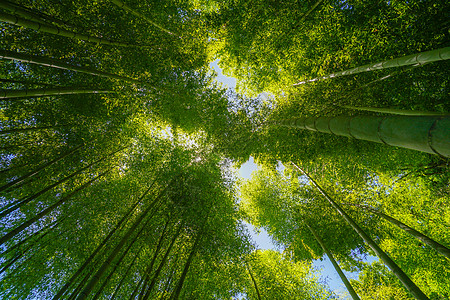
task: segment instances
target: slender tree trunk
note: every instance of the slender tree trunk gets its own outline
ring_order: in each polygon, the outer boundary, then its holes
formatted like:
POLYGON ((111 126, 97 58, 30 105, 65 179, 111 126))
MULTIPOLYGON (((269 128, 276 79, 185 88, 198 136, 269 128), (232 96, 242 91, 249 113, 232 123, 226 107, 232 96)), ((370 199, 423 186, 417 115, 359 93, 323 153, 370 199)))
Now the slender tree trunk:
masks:
POLYGON ((92 75, 104 77, 143 85, 149 85, 138 80, 110 73, 100 71, 93 69, 82 67, 70 65, 66 63, 59 60, 38 56, 21 53, 10 51, 4 50, 0 50, 0 58, 13 60, 45 66, 59 69, 75 71, 75 72, 84 73, 92 75))
POLYGON ((170 274, 166 281, 164 288, 162 291, 161 298, 159 299, 165 299, 165 292, 169 293, 169 288, 172 282, 173 282, 173 278, 176 271, 177 264, 179 257, 179 255, 176 255, 170 271, 169 274, 170 274))
MULTIPOLYGON (((155 199, 140 215, 134 223, 127 231, 111 253, 106 260, 98 270, 93 276, 91 280, 88 282, 83 290, 77 298, 79 300, 85 299, 90 293, 99 280, 103 273, 104 273, 123 246, 126 243, 138 226, 156 204, 165 194, 169 186, 169 184, 155 199)), ((140 198, 143 198, 147 195, 145 194, 140 198)))
POLYGON ((145 274, 144 274, 139 281, 136 287, 133 291, 134 292, 130 295, 129 300, 134 300, 145 278, 145 274))
POLYGON ((116 287, 114 291, 114 292, 110 298, 110 300, 116 299, 115 298, 116 296, 124 282, 128 275, 128 274, 139 256, 140 252, 142 251, 143 247, 142 247, 140 251, 138 251, 132 261, 129 265, 126 271, 122 277, 120 281, 116 287))
POLYGON ((28 89, 18 90, 6 89, 0 90, 0 99, 4 100, 8 100, 16 98, 46 97, 53 96, 65 95, 84 94, 94 94, 115 93, 111 90, 107 90, 88 88, 78 88, 62 87, 60 88, 34 89, 28 89))
POLYGON ((166 263, 167 259, 176 240, 179 236, 182 228, 182 224, 180 223, 177 230, 174 235, 158 267, 158 268, 153 276, 152 280, 147 289, 145 284, 142 290, 146 290, 145 294, 144 294, 142 299, 144 300, 149 299, 151 293, 156 283, 156 281, 162 269, 166 263))
POLYGON ((18 254, 12 259, 4 265, 0 271, 0 275, 1 274, 5 271, 19 259, 29 251, 33 246, 34 245, 29 245, 25 250, 18 254))
POLYGON ((334 258, 332 254, 326 246, 315 230, 304 220, 305 225, 306 225, 315 238, 329 258, 338 274, 341 279, 349 292, 353 300, 360 300, 359 296, 357 294, 353 288, 345 275, 334 258))
POLYGON ((37 31, 75 39, 95 43, 114 46, 130 47, 131 46, 139 46, 127 43, 119 42, 101 38, 96 37, 67 30, 62 28, 47 24, 30 20, 12 15, 4 12, 0 12, 0 21, 19 26, 26 28, 32 29, 37 31))
POLYGON ((110 169, 100 174, 89 181, 85 183, 52 205, 42 211, 35 216, 28 220, 23 223, 22 224, 0 238, 0 245, 2 245, 31 225, 38 220, 44 216, 48 214, 71 198, 71 197, 92 184, 92 183, 105 175, 113 169, 111 167, 110 169))
MULTIPOLYGON (((27 248, 19 253, 12 259, 0 270, 0 274, 7 270, 7 269, 19 259, 24 256, 27 252, 35 246, 34 244, 30 244, 27 248)), ((40 238, 40 240, 44 238, 46 235, 50 233, 50 231, 46 231, 40 238)), ((28 258, 29 259, 38 252, 38 250, 28 258)), ((43 245, 49 244, 48 243, 49 241, 46 241, 43 245)), ((41 246, 42 248, 42 245, 41 246)))
POLYGON ((203 230, 202 230, 198 232, 196 239, 189 256, 183 270, 178 283, 172 295, 171 299, 176 300, 178 299, 182 289, 185 280, 190 266, 193 259, 197 251, 200 242, 202 238, 202 234, 203 230))
MULTIPOLYGON (((114 267, 106 278, 102 284, 99 289, 94 296, 92 300, 97 300, 100 296, 107 283, 108 283, 110 279, 115 272, 116 270, 122 262, 124 258, 128 253, 131 248, 134 244, 138 237, 138 235, 135 240, 128 246, 124 252, 119 258, 117 262, 115 263, 114 267)), ((143 231, 141 229, 141 231, 139 234, 143 231)))
POLYGON ((46 234, 49 231, 54 229, 61 223, 64 218, 60 218, 62 219, 52 223, 51 223, 47 225, 41 229, 35 232, 31 235, 22 240, 13 246, 6 249, 2 254, 1 252, 1 257, 5 257, 8 253, 12 252, 17 249, 20 249, 21 246, 27 243, 31 243, 32 240, 37 236, 36 240, 32 243, 33 245, 38 243, 46 234))
POLYGON ((171 35, 174 35, 174 33, 164 28, 158 24, 154 22, 149 18, 137 11, 128 6, 123 2, 119 0, 111 0, 113 3, 124 10, 129 12, 135 16, 143 19, 150 24, 156 27, 162 31, 171 35))
POLYGON ((402 283, 405 288, 417 299, 429 299, 411 280, 391 258, 369 237, 353 220, 326 192, 302 169, 296 165, 297 164, 292 163, 296 168, 304 174, 327 200, 339 213, 346 221, 358 234, 370 247, 377 255, 390 269, 402 283))
POLYGON ((79 293, 82 289, 84 285, 84 283, 88 281, 91 275, 91 273, 89 272, 87 272, 80 282, 79 282, 77 286, 72 292, 68 298, 68 300, 73 300, 77 297, 79 293))
POLYGON ((450 157, 450 120, 450 116, 384 116, 340 116, 338 117, 306 117, 288 120, 275 121, 274 123, 283 126, 298 128, 343 136, 401 147, 433 154, 445 157, 450 157))
MULTIPOLYGON (((362 208, 371 212, 381 217, 391 223, 402 229, 406 232, 418 239, 432 248, 449 259, 450 259, 450 249, 441 244, 437 242, 431 238, 421 233, 398 220, 383 213, 371 207, 360 205, 355 205, 355 206, 362 208)), ((353 205, 355 204, 350 204, 353 205)))
POLYGON ((9 208, 5 210, 0 213, 0 218, 2 218, 12 212, 26 204, 35 199, 46 192, 61 184, 79 174, 83 171, 102 161, 111 156, 124 149, 126 148, 122 148, 110 154, 105 156, 98 160, 69 175, 53 184, 45 188, 39 192, 20 201, 12 207, 9 208))
POLYGON ((159 253, 162 246, 162 243, 165 237, 166 231, 167 228, 170 221, 170 217, 168 219, 164 226, 162 231, 156 248, 152 259, 145 273, 145 279, 143 284, 143 288, 141 291, 140 295, 138 296, 138 300, 141 300, 144 295, 145 289, 148 284, 148 281, 150 277, 150 274, 153 268, 153 266, 159 253))
POLYGON ((255 279, 248 263, 246 261, 245 264, 252 281, 257 294, 258 300, 261 300, 261 297, 259 289, 257 283, 255 279))
POLYGON ((347 105, 343 105, 342 108, 344 108, 356 110, 367 111, 381 113, 385 113, 398 115, 413 116, 446 116, 450 115, 450 113, 429 112, 427 111, 417 111, 405 110, 389 108, 385 108, 363 107, 358 107, 347 105))
POLYGON ((299 82, 293 85, 294 86, 325 79, 349 75, 381 69, 405 66, 417 64, 422 64, 437 61, 450 59, 450 47, 443 48, 415 54, 402 57, 372 64, 365 65, 351 69, 312 79, 299 82))
POLYGON ((299 23, 300 25, 316 8, 319 5, 324 1, 322 0, 318 0, 306 13, 302 15, 300 19, 296 22, 296 25, 291 29, 295 29, 299 27, 299 23))
POLYGON ((72 124, 67 124, 65 125, 54 125, 37 127, 19 128, 3 130, 0 131, 0 134, 21 133, 24 132, 31 132, 49 129, 54 129, 68 127, 72 126, 72 124))
POLYGON ((90 263, 99 252, 114 234, 121 229, 131 215, 142 200, 148 194, 155 183, 155 181, 153 181, 149 188, 145 192, 133 205, 121 219, 117 224, 91 254, 88 258, 78 270, 72 276, 68 281, 52 299, 52 300, 56 300, 61 298, 61 296, 65 293, 68 288, 84 270, 90 263))
MULTIPOLYGON (((13 187, 15 188, 2 192, 3 194, 11 193, 16 190, 19 190, 23 187, 30 184, 30 183, 38 181, 38 178, 34 177, 26 179, 25 180, 18 184, 13 187)), ((3 207, 2 206, 2 210, 4 210, 20 202, 23 198, 19 199, 14 200, 3 207)), ((12 200, 10 199, 8 197, 8 200, 12 200)), ((13 196, 12 199, 15 199, 13 196)), ((5 201, 7 198, 4 198, 5 201)))
POLYGON ((50 25, 51 25, 51 21, 52 22, 59 24, 59 25, 68 26, 68 24, 48 15, 45 15, 41 12, 34 12, 31 10, 27 8, 11 2, 4 0, 0 1, 0 7, 13 13, 29 20, 50 25), (48 22, 47 20, 43 19, 48 19, 48 22))
POLYGON ((0 192, 5 190, 21 182, 26 179, 31 177, 35 175, 42 170, 60 161, 71 154, 75 152, 81 148, 85 146, 82 144, 69 151, 64 153, 58 157, 48 162, 41 165, 35 169, 24 175, 0 187, 0 192))
MULTIPOLYGON (((144 223, 135 235, 133 238, 134 232, 134 231, 130 233, 128 240, 131 239, 133 240, 129 243, 132 245, 137 241, 151 219, 151 217, 144 222, 144 223)), ((120 252, 125 244, 125 242, 120 249, 118 249, 111 261, 107 261, 108 265, 103 272, 104 274, 108 267, 112 265, 112 263, 115 258, 120 252)), ((90 273, 87 279, 80 283, 81 286, 80 289, 89 278, 91 274, 90 273)), ((71 297, 76 298, 78 295, 78 291, 77 294, 72 294, 71 297)), ((117 248, 116 248, 111 252, 114 253, 117 248)), ((100 277, 97 281, 97 284, 100 279, 100 277)), ((140 226, 136 226, 136 228, 138 227, 140 226)))

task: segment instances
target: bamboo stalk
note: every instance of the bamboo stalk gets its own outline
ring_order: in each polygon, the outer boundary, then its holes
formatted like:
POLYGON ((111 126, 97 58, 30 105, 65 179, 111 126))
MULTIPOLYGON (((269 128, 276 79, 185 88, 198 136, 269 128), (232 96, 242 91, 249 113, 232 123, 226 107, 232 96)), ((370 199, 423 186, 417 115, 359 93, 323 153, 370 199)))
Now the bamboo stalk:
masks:
POLYGON ((19 201, 13 206, 7 209, 2 211, 0 214, 0 218, 2 218, 24 205, 35 199, 43 194, 48 191, 74 177, 79 174, 83 171, 102 161, 111 156, 124 149, 126 148, 122 148, 110 154, 105 156, 98 160, 86 166, 59 180, 55 183, 48 186, 37 193, 23 199, 19 201))
POLYGON ((4 0, 0 1, 0 7, 13 13, 29 20, 50 25, 52 24, 50 22, 56 23, 60 25, 66 26, 70 26, 68 24, 51 16, 45 14, 41 12, 34 12, 30 9, 8 1, 4 0), (47 21, 43 19, 48 19, 48 21, 47 21))
POLYGON ((416 150, 445 157, 450 157, 450 116, 349 116, 327 117, 304 117, 286 120, 280 120, 272 123, 282 126, 292 127, 349 137, 369 141, 416 150))
POLYGON ((358 234, 369 246, 376 254, 389 268, 402 283, 405 288, 417 299, 422 300, 429 299, 415 284, 391 258, 370 238, 336 202, 313 180, 308 173, 295 164, 291 162, 293 166, 306 176, 317 189, 324 197, 338 212, 345 220, 358 234))
POLYGON ((72 126, 71 124, 67 124, 65 125, 54 125, 37 127, 19 128, 3 130, 0 131, 0 135, 1 134, 19 133, 24 132, 37 131, 41 130, 52 129, 67 127, 72 126))
MULTIPOLYGON (((109 233, 91 254, 86 260, 83 264, 72 276, 67 282, 51 300, 56 300, 61 298, 68 288, 72 282, 74 282, 76 279, 84 270, 90 263, 99 252, 107 243, 112 236, 118 231, 119 231, 126 222, 130 216, 141 202, 143 198, 141 196, 120 220, 117 224, 109 233)), ((145 196, 149 192, 155 183, 155 181, 153 181, 149 188, 148 188, 144 194, 145 196)))
POLYGON ((88 42, 114 46, 130 47, 137 46, 132 44, 114 41, 109 40, 75 32, 51 25, 46 24, 39 22, 34 21, 12 15, 4 12, 0 12, 0 21, 19 26, 26 28, 35 30, 39 32, 43 32, 65 37, 81 40, 88 42))
POLYGON ((170 218, 168 218, 167 222, 166 222, 159 238, 157 246, 153 255, 153 257, 145 273, 145 278, 143 284, 143 288, 140 293, 137 300, 141 300, 143 297, 150 278, 150 274, 153 268, 153 266, 159 253, 162 246, 162 243, 165 237, 166 231, 167 228, 170 221, 170 218))
MULTIPOLYGON (((104 273, 123 246, 128 240, 137 228, 138 226, 156 204, 165 194, 169 187, 169 184, 155 199, 140 215, 134 223, 127 231, 102 265, 93 276, 90 281, 86 284, 85 288, 81 291, 77 298, 79 300, 86 299, 92 290, 99 280, 103 273, 104 273)), ((146 195, 145 193, 141 197, 142 200, 146 195)))
POLYGON ((141 250, 137 252, 134 258, 130 264, 129 265, 126 271, 122 277, 120 281, 117 285, 115 289, 113 294, 111 295, 110 300, 115 299, 116 296, 128 275, 129 272, 139 256, 139 255, 143 248, 141 248, 141 250))
POLYGON ((423 52, 389 60, 376 63, 370 64, 365 65, 343 71, 338 72, 324 76, 299 82, 293 85, 295 86, 311 82, 337 77, 350 75, 381 69, 385 69, 389 68, 405 66, 417 64, 422 64, 437 61, 450 59, 450 47, 447 47, 439 49, 423 52))
POLYGON ((70 65, 57 59, 55 59, 33 55, 32 55, 5 50, 0 50, 0 58, 19 61, 29 63, 60 69, 73 71, 98 76, 125 81, 127 82, 145 85, 147 84, 135 79, 110 73, 105 72, 83 67, 78 66, 70 65))
POLYGON ((58 157, 48 162, 41 165, 35 169, 24 175, 0 187, 0 191, 3 191, 13 186, 22 182, 26 179, 32 177, 37 174, 44 169, 54 164, 63 159, 69 155, 75 152, 79 149, 85 145, 83 144, 82 144, 69 151, 64 153, 58 157))
POLYGON ((352 299, 356 300, 360 300, 360 299, 345 275, 333 256, 331 252, 326 246, 315 230, 304 220, 303 221, 315 238, 329 258, 334 267, 350 294, 352 298, 352 299))
POLYGON ((114 91, 108 90, 103 90, 88 88, 79 88, 81 89, 66 87, 67 88, 61 87, 63 88, 41 89, 34 89, 14 90, 10 89, 4 90, 0 90, 0 99, 7 100, 17 98, 44 97, 64 95, 83 94, 95 94, 114 93, 114 91))
POLYGON ((413 236, 429 246, 444 256, 450 259, 450 249, 441 244, 429 237, 421 233, 413 228, 394 218, 374 208, 366 206, 360 205, 354 205, 361 208, 362 208, 371 212, 379 216, 413 236))
POLYGON ((162 31, 171 35, 175 35, 172 32, 164 28, 158 24, 152 21, 151 19, 137 11, 133 9, 127 5, 123 2, 119 0, 111 0, 112 4, 113 3, 124 10, 129 12, 135 16, 143 19, 150 24, 156 27, 162 31))
POLYGON ((145 300, 149 299, 152 290, 156 283, 156 281, 160 273, 166 262, 172 248, 176 240, 180 234, 182 228, 182 224, 180 223, 177 230, 174 235, 159 265, 153 276, 152 280, 147 289, 145 283, 143 287, 143 292, 146 288, 145 294, 143 294, 142 299, 145 300))
POLYGON ((255 279, 248 263, 246 261, 245 263, 246 267, 250 276, 256 292, 257 294, 258 300, 261 300, 261 297, 259 289, 257 283, 255 279))
POLYGON ((74 195, 90 185, 95 181, 102 177, 112 170, 112 167, 110 169, 98 175, 92 179, 82 185, 52 205, 43 210, 35 216, 24 222, 20 225, 0 238, 0 246, 6 242, 15 236, 38 220, 66 202, 74 195))
POLYGON ((364 107, 358 107, 347 105, 343 105, 342 108, 345 108, 355 110, 366 111, 380 113, 385 113, 397 115, 414 116, 446 116, 450 115, 450 113, 428 112, 430 111, 415 111, 398 109, 390 108, 386 108, 364 107))

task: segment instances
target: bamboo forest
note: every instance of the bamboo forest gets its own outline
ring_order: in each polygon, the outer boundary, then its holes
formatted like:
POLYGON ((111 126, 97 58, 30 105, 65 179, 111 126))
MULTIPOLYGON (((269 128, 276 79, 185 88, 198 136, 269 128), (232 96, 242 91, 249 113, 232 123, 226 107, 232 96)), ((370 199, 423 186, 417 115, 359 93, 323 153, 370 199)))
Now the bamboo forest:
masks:
POLYGON ((450 2, 446 0, 165 0, 0 0, 0 299, 246 299, 250 300, 367 299, 450 299, 450 2), (327 260, 342 289, 335 290, 314 263, 327 260), (267 232, 275 248, 261 249, 252 235, 253 229, 267 232), (258 166, 248 179, 240 177, 238 170, 252 158, 258 166), (219 82, 213 64, 218 65, 225 75, 236 80, 236 88, 219 82))

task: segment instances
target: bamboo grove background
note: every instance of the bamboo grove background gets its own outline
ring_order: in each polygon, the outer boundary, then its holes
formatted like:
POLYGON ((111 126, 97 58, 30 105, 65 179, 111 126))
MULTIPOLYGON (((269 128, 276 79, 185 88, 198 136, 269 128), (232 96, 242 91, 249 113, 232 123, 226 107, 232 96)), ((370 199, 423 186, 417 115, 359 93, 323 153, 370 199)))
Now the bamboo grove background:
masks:
POLYGON ((217 1, 41 1, 1 1, 0 6, 0 230, 0 295, 5 299, 229 299, 240 297, 251 299, 329 299, 337 297, 312 269, 311 260, 326 256, 335 258, 337 269, 361 271, 358 279, 345 282, 352 298, 443 299, 450 296, 449 231, 450 222, 448 158, 450 154, 449 87, 449 4, 445 1, 217 1), (256 250, 243 221, 267 229, 281 252, 256 250), (227 90, 215 82, 208 63, 218 58, 225 73, 238 79, 237 91, 227 90), (253 156, 261 167, 248 182, 237 180, 233 170, 253 156), (363 259, 378 252, 371 246, 372 242, 398 266, 386 268, 381 260, 370 264, 363 259), (342 216, 347 215, 372 241, 358 235, 342 216), (279 160, 287 167, 283 173, 275 170, 279 160))

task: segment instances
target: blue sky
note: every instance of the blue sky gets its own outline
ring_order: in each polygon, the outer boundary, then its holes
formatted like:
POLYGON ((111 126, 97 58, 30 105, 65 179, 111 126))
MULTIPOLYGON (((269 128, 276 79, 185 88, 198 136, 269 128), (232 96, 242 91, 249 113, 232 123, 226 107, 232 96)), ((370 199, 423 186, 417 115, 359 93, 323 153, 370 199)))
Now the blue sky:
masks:
MULTIPOLYGON (((335 270, 328 258, 324 258, 322 261, 320 260, 313 261, 313 265, 318 271, 322 280, 326 282, 331 290, 333 290, 340 299, 351 299, 344 285, 335 270)), ((266 230, 262 229, 257 233, 253 225, 247 223, 247 226, 251 234, 254 241, 256 242, 258 249, 267 249, 278 250, 273 244, 266 230)), ((218 73, 216 80, 229 88, 235 89, 237 79, 224 76, 218 64, 218 60, 216 60, 209 65, 218 73)), ((254 162, 252 156, 248 161, 242 165, 238 172, 239 176, 245 179, 251 179, 251 173, 257 169, 257 166, 254 162)), ((359 273, 343 271, 348 279, 357 279, 359 273)), ((369 257, 368 261, 372 262, 377 259, 373 257, 369 257)), ((282 170, 284 167, 280 162, 278 169, 282 170)))

